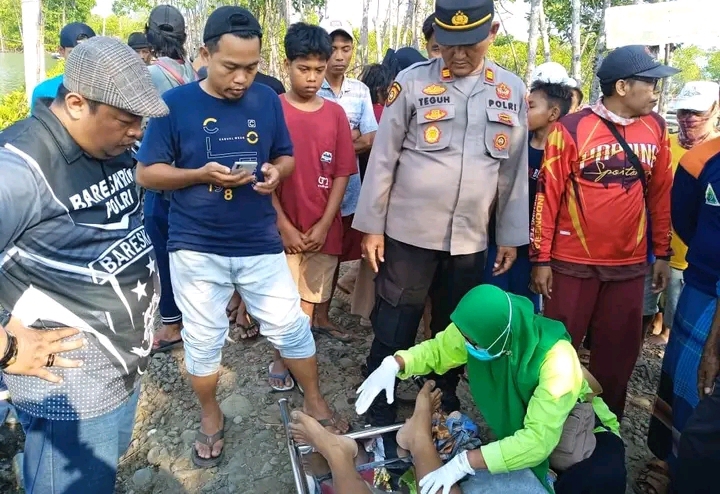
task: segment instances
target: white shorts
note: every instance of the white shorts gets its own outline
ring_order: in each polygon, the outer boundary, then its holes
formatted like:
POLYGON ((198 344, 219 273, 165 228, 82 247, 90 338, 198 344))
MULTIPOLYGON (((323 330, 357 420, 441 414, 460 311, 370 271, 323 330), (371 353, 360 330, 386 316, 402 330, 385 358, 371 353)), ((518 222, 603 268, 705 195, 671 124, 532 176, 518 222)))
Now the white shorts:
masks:
POLYGON ((182 336, 184 341, 186 366, 189 374, 200 377, 215 374, 220 366, 223 346, 229 331, 229 323, 226 313, 226 308, 235 290, 239 292, 249 312, 260 324, 260 331, 280 353, 284 358, 301 359, 313 357, 316 350, 309 319, 301 310, 298 291, 288 266, 284 253, 244 257, 228 257, 186 250, 170 252, 170 271, 175 300, 183 315, 183 325, 182 336))

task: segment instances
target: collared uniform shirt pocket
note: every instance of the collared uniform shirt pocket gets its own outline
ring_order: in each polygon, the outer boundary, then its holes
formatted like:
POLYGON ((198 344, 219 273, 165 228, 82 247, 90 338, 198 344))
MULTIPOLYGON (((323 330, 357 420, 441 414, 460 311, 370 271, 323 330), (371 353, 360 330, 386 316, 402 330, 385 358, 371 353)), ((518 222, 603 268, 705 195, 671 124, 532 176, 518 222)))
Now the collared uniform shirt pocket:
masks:
POLYGON ((437 151, 446 149, 451 142, 454 124, 455 112, 455 108, 453 104, 447 104, 440 106, 430 106, 421 108, 417 108, 417 140, 416 149, 420 151, 437 151))
POLYGON ((484 134, 485 146, 488 154, 492 157, 498 159, 505 159, 509 158, 510 144, 512 135, 514 128, 520 125, 518 114, 516 113, 501 109, 495 109, 487 108, 487 123, 484 134))

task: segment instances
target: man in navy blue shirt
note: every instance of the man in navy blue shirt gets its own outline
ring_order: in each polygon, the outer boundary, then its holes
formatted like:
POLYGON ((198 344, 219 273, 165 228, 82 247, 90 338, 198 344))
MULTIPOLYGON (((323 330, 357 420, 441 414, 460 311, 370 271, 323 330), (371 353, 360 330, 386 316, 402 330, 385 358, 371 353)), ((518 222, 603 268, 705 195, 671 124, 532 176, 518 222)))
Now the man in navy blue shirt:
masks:
POLYGON ((173 191, 169 214, 169 242, 171 279, 176 300, 183 315, 186 367, 202 409, 200 430, 192 453, 195 465, 208 468, 219 463, 223 445, 224 418, 216 399, 216 392, 222 348, 229 329, 225 309, 236 288, 253 316, 260 322, 260 330, 280 353, 305 394, 304 410, 335 432, 346 432, 347 424, 337 419, 320 394, 314 342, 308 317, 301 311, 298 292, 285 258, 272 203, 272 192, 294 169, 293 150, 279 99, 269 86, 253 83, 261 55, 261 28, 257 20, 244 8, 223 5, 209 16, 204 32, 203 56, 209 61, 207 79, 168 90, 163 96, 170 110, 170 116, 150 120, 138 157, 137 182, 146 188, 173 191))

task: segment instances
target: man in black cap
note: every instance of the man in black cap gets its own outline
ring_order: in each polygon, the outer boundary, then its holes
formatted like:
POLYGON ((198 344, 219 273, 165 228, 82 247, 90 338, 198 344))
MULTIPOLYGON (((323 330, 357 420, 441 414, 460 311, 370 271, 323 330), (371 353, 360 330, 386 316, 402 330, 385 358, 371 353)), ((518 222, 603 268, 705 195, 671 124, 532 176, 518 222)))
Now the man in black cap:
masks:
POLYGON ((140 137, 142 117, 160 117, 169 111, 154 89, 147 67, 127 45, 110 37, 95 37, 75 48, 67 59, 62 85, 50 106, 37 105, 35 114, 0 132, 0 250, 5 254, 0 264, 0 305, 11 312, 0 311, 0 365, 25 431, 24 464, 24 489, 29 493, 87 492, 97 494, 114 493, 118 460, 130 444, 142 374, 146 372, 153 336, 153 318, 158 302, 152 246, 143 228, 139 201, 133 177, 133 161, 128 149, 140 137))
MULTIPOLYGON (((529 227, 525 86, 519 78, 485 57, 499 27, 491 0, 437 0, 433 27, 443 57, 419 63, 399 74, 390 91, 362 188, 353 227, 365 233, 362 255, 377 274, 375 306, 371 316, 375 337, 367 361, 370 373, 382 366, 385 358, 413 345, 428 293, 432 302, 432 334, 445 330, 456 304, 471 288, 481 283, 488 241, 488 225, 494 201, 497 222, 498 258, 487 260, 494 263, 496 275, 507 271, 515 260, 517 246, 527 244, 529 227)), ((435 378, 443 392, 443 407, 448 413, 460 409, 456 391, 461 369, 435 378)), ((396 409, 382 394, 370 409, 370 420, 375 426, 395 423, 396 409)), ((384 450, 393 455, 394 448, 389 444, 384 450)))
POLYGON ((145 34, 141 32, 134 32, 129 35, 128 40, 128 44, 140 57, 148 66, 152 60, 152 52, 147 38, 145 34))
POLYGON ((344 433, 349 427, 329 409, 319 390, 316 351, 308 317, 301 311, 299 294, 285 257, 272 200, 272 192, 294 169, 293 149, 279 98, 271 88, 253 82, 261 57, 261 26, 248 10, 235 6, 222 6, 210 14, 205 27, 202 53, 208 62, 208 77, 197 84, 181 85, 162 94, 170 110, 169 116, 151 120, 139 152, 137 178, 141 186, 157 190, 173 190, 168 217, 170 272, 176 301, 183 315, 182 336, 185 348, 185 364, 202 409, 200 427, 192 453, 193 463, 203 468, 213 467, 221 460, 225 423, 216 395, 222 348, 229 330, 226 308, 235 290, 239 291, 251 314, 260 322, 260 331, 280 353, 289 369, 285 377, 294 377, 304 390, 304 410, 336 433, 344 433))
POLYGON ((545 296, 544 315, 564 322, 576 348, 582 343, 588 328, 592 327, 590 367, 603 389, 603 398, 613 412, 621 418, 625 407, 627 385, 643 343, 642 325, 645 277, 648 270, 648 254, 654 255, 652 288, 657 294, 664 290, 669 279, 670 239, 671 232, 670 195, 672 180, 671 158, 666 122, 653 109, 658 100, 659 81, 679 71, 658 62, 643 45, 620 47, 608 54, 598 71, 603 96, 598 102, 563 118, 551 129, 545 151, 545 160, 539 176, 531 236, 532 283, 536 292, 545 296))
POLYGON ((441 56, 440 47, 435 37, 434 30, 435 15, 434 13, 427 17, 422 26, 422 30, 426 44, 425 46, 428 58, 440 58, 441 56))
MULTIPOLYGON (((92 28, 83 23, 77 22, 73 22, 63 27, 60 33, 60 42, 58 52, 62 58, 67 59, 71 51, 80 43, 96 35, 92 28)), ((34 88, 31 100, 31 110, 37 100, 41 98, 50 100, 54 99, 62 83, 63 75, 58 76, 48 79, 40 83, 34 88)))

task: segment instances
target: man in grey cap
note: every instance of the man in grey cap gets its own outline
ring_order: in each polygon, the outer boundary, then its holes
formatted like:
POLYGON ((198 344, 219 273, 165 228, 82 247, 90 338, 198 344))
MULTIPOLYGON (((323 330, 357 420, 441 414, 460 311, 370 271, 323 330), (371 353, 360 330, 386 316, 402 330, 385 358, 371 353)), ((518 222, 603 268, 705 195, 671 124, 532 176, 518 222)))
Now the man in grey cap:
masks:
POLYGON ((659 80, 679 72, 655 59, 645 46, 619 47, 607 55, 598 72, 603 96, 598 102, 561 119, 550 131, 539 179, 534 209, 530 249, 533 289, 544 297, 544 316, 564 322, 576 348, 582 343, 588 328, 592 328, 590 368, 602 387, 604 402, 621 419, 625 406, 627 386, 642 345, 643 290, 649 261, 652 265, 652 291, 661 293, 668 284, 671 248, 670 193, 673 180, 667 126, 663 118, 652 110, 658 99, 659 80))
POLYGON ((0 132, 0 253, 0 305, 9 311, 0 312, 0 366, 26 433, 23 476, 27 493, 91 492, 95 494, 114 493, 117 462, 129 445, 140 388, 139 378, 146 370, 153 337, 153 318, 159 298, 154 288, 156 271, 151 244, 142 225, 129 148, 140 137, 142 117, 160 117, 169 111, 155 90, 147 68, 131 48, 120 41, 98 36, 78 45, 67 59, 63 83, 50 107, 38 104, 33 115, 0 132))
MULTIPOLYGON (((66 60, 74 48, 86 40, 96 36, 95 32, 88 25, 78 22, 72 22, 63 27, 60 33, 60 39, 58 51, 59 55, 66 60)), ((31 98, 31 111, 38 99, 54 99, 62 82, 62 74, 40 82, 34 89, 31 98)))
MULTIPOLYGON (((450 324, 450 313, 469 290, 482 282, 489 233, 487 228, 496 203, 498 258, 486 260, 494 264, 494 274, 506 272, 515 260, 517 246, 527 244, 529 227, 528 207, 527 136, 525 88, 520 79, 485 56, 498 31, 492 0, 437 0, 434 16, 434 32, 443 57, 418 63, 400 73, 392 84, 363 183, 352 228, 364 232, 363 255, 377 274, 375 306, 371 316, 375 337, 366 363, 371 373, 384 364, 384 358, 413 345, 428 293, 432 302, 431 331, 435 335, 450 324)), ((455 390, 462 370, 454 370, 435 378, 443 392, 443 408, 448 412, 460 409, 455 390)), ((395 409, 382 394, 369 409, 373 425, 389 425, 395 422, 395 409)), ((394 450, 386 445, 385 452, 394 450)))

